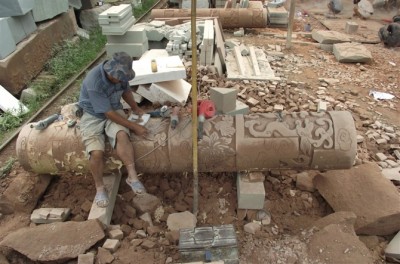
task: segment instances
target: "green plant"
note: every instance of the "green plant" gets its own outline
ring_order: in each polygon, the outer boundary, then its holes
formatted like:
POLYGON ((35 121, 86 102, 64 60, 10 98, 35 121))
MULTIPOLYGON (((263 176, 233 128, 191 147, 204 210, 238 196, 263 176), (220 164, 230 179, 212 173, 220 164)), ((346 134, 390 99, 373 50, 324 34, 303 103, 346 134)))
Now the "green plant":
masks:
POLYGON ((158 0, 142 0, 142 3, 139 5, 135 7, 133 7, 133 13, 135 18, 139 18, 140 17, 148 11, 157 1, 158 0))
POLYGON ((10 157, 6 163, 5 164, 5 165, 0 168, 0 178, 3 178, 8 175, 11 170, 13 165, 16 160, 15 158, 11 157, 10 157))

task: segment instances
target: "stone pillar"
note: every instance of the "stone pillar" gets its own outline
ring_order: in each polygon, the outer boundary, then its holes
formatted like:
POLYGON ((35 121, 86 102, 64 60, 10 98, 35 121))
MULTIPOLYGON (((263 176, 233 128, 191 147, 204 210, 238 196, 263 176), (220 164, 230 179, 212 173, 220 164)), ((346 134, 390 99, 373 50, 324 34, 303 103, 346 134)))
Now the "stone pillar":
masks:
MULTIPOLYGON (((229 116, 224 114, 205 121, 203 137, 198 144, 199 172, 223 172, 249 170, 260 171, 271 169, 315 169, 319 170, 334 169, 346 169, 352 167, 356 153, 356 132, 353 118, 349 112, 334 111, 319 113, 310 113, 304 112, 287 114, 283 116, 273 113, 229 116)), ((37 130, 29 125, 23 127, 17 140, 17 157, 25 170, 39 173, 88 172, 88 163, 80 136, 79 125, 69 128, 64 120, 54 123, 44 130, 37 130)), ((139 172, 151 173, 192 171, 192 155, 191 118, 182 118, 176 129, 171 130, 169 119, 157 119, 153 118, 145 125, 150 133, 145 139, 132 135, 131 140, 135 153, 136 165, 139 172)), ((106 167, 108 171, 122 166, 122 162, 116 157, 108 143, 106 149, 106 167)))

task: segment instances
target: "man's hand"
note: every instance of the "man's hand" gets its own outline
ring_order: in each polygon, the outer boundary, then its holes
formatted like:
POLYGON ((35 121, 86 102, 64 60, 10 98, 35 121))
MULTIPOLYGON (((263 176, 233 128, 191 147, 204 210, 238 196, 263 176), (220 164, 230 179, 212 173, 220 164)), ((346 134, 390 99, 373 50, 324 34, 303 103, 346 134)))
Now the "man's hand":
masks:
POLYGON ((136 109, 132 109, 133 112, 138 115, 141 116, 146 113, 146 112, 139 107, 134 108, 136 109))
POLYGON ((131 126, 129 127, 132 132, 138 136, 143 136, 147 135, 148 131, 145 127, 140 125, 133 122, 131 122, 131 126))

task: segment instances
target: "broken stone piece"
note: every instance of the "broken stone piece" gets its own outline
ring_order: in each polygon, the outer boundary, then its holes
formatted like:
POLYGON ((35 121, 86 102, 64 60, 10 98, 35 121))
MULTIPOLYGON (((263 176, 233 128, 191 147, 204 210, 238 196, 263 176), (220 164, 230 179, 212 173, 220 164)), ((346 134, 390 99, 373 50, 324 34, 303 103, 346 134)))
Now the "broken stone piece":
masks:
POLYGON ((195 228, 196 226, 197 220, 195 216, 191 213, 188 211, 184 211, 186 212, 176 213, 170 214, 167 219, 167 225, 169 230, 174 231, 178 231, 183 228, 195 228))
POLYGON ((118 249, 120 245, 120 241, 117 239, 107 239, 104 243, 102 247, 105 249, 106 249, 112 253, 113 253, 118 249))
POLYGON ((40 208, 33 211, 30 218, 33 223, 40 224, 50 223, 57 222, 64 222, 69 215, 70 215, 71 209, 67 208, 40 208))

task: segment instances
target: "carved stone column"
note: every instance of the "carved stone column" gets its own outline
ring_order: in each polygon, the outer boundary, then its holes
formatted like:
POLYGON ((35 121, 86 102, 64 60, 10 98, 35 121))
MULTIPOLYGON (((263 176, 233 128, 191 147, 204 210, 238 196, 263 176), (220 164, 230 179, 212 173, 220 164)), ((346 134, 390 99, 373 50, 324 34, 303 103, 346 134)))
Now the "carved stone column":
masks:
MULTIPOLYGON (((356 153, 356 133, 353 118, 349 112, 339 112, 334 111, 325 113, 309 113, 305 112, 293 113, 282 116, 273 113, 230 116, 218 116, 205 121, 203 139, 199 141, 198 148, 199 172, 213 172, 251 170, 286 169, 315 169, 319 170, 346 169, 352 167, 356 153)), ((52 124, 46 130, 36 130, 28 125, 21 130, 16 146, 18 159, 25 170, 40 173, 56 173, 71 172, 84 173, 88 171, 88 162, 80 136, 79 125, 72 128, 68 127, 65 122, 61 121, 52 124)), ((187 117, 182 119, 174 131, 170 127, 169 119, 151 119, 146 126, 150 133, 145 139, 132 135, 131 140, 135 154, 136 166, 138 171, 147 173, 192 171, 192 152, 191 119, 187 117)), ((106 144, 106 169, 110 171, 122 166, 121 162, 115 155, 109 144, 106 144)))

